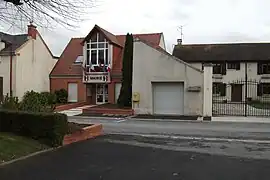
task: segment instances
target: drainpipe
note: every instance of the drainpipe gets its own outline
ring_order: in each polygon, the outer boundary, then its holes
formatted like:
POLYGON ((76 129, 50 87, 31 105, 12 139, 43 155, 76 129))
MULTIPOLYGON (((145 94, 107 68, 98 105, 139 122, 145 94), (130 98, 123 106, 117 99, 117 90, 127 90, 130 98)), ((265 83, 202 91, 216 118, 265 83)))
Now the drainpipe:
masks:
POLYGON ((12 96, 12 79, 13 75, 12 77, 13 70, 12 72, 13 67, 12 69, 13 65, 13 60, 12 62, 13 57, 11 56, 13 56, 12 51, 12 43, 10 46, 10 96, 12 96))

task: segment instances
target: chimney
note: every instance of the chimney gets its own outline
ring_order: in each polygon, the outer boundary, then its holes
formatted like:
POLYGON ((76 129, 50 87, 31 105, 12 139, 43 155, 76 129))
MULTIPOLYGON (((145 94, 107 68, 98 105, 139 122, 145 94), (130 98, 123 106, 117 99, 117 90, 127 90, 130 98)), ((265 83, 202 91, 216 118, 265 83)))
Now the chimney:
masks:
POLYGON ((182 39, 177 39, 177 45, 182 45, 182 39))
POLYGON ((29 26, 28 24, 28 36, 34 38, 32 39, 36 39, 37 31, 36 26, 34 26, 31 22, 29 26))

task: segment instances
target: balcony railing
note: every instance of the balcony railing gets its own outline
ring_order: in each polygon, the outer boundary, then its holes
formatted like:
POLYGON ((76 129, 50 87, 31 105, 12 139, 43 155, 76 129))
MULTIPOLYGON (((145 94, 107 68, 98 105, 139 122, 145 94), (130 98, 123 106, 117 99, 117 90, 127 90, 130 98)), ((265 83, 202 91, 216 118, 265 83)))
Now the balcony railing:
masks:
POLYGON ((86 83, 110 83, 111 81, 110 77, 110 73, 108 72, 92 72, 88 73, 84 73, 83 76, 83 82, 86 83))

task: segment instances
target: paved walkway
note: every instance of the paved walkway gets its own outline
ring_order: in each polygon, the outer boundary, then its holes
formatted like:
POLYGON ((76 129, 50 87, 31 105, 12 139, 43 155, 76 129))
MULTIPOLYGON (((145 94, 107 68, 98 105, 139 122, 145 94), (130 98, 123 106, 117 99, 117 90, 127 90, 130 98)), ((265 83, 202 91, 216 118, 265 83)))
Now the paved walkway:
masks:
POLYGON ((67 115, 68 116, 73 116, 77 115, 82 114, 83 109, 86 109, 97 105, 84 105, 86 106, 82 106, 80 107, 74 108, 67 110, 62 111, 59 113, 63 113, 67 115))
POLYGON ((54 152, 50 152, 43 154, 21 161, 1 167, 0 168, 0 180, 50 180, 54 179, 61 180, 152 180, 228 180, 232 179, 243 180, 269 180, 270 174, 270 161, 221 156, 191 152, 173 151, 150 147, 144 147, 106 142, 99 138, 98 140, 86 141, 61 148, 54 152))

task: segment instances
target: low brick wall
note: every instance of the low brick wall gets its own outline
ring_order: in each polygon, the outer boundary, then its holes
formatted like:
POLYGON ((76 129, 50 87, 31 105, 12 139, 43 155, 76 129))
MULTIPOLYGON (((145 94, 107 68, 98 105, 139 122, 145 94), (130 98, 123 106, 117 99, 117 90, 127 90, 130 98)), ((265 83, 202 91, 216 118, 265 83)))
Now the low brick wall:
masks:
POLYGON ((133 115, 134 113, 133 109, 117 109, 101 108, 86 108, 88 109, 83 109, 83 114, 107 114, 122 115, 133 115))
POLYGON ((72 143, 81 141, 93 138, 98 136, 103 135, 103 128, 102 124, 96 124, 89 126, 82 129, 82 130, 69 135, 64 136, 63 145, 67 145, 72 143))
POLYGON ((67 110, 74 108, 79 107, 86 105, 87 105, 87 102, 80 102, 76 103, 73 103, 61 105, 56 107, 55 110, 57 112, 67 110))

